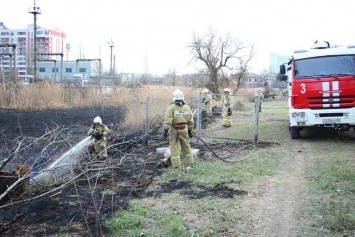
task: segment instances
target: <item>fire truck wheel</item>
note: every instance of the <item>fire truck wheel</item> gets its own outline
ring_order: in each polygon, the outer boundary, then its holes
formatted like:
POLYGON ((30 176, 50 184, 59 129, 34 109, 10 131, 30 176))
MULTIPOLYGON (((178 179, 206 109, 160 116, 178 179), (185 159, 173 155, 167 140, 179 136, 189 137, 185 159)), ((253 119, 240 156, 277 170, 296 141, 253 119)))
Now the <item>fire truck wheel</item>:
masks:
POLYGON ((299 139, 300 137, 300 129, 297 127, 291 127, 289 128, 290 134, 292 139, 299 139))

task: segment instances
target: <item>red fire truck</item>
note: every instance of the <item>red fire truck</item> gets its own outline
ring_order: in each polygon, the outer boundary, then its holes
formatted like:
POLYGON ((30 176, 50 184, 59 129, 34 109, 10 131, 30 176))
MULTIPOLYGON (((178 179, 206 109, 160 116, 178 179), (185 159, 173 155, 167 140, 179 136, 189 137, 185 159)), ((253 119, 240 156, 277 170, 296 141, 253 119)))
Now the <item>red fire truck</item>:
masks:
POLYGON ((280 80, 288 82, 289 102, 289 130, 292 139, 300 139, 300 130, 307 127, 329 127, 341 131, 348 131, 351 127, 355 130, 355 45, 347 46, 337 46, 325 41, 316 41, 313 45, 310 50, 296 50, 287 65, 280 65, 280 80))

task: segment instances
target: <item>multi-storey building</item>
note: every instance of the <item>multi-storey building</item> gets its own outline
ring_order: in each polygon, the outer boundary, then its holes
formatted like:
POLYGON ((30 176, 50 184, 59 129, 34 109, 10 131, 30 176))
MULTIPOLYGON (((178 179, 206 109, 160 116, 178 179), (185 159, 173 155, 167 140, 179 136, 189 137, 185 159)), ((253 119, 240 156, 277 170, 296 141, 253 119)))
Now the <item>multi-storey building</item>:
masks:
POLYGON ((290 59, 290 55, 283 55, 275 53, 271 53, 270 56, 270 69, 273 73, 277 74, 279 72, 280 66, 281 65, 287 63, 290 59))
MULTIPOLYGON (((27 28, 19 29, 10 29, 5 26, 4 23, 0 22, 0 76, 3 80, 5 79, 18 81, 26 79, 27 75, 33 75, 34 65, 33 67, 34 55, 34 29, 33 24, 27 26, 27 28)), ((66 34, 57 29, 43 28, 37 25, 36 36, 37 60, 42 61, 46 60, 51 61, 55 60, 59 62, 64 59, 68 59, 70 49, 70 45, 66 41, 66 34)))

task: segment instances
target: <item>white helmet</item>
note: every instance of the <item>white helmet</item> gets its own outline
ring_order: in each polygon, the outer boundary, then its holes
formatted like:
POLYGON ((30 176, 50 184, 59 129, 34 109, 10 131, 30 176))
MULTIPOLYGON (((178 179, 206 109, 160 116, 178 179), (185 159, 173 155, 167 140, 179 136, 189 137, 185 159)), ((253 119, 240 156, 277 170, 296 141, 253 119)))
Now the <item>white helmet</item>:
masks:
POLYGON ((173 101, 180 100, 184 100, 184 95, 182 91, 180 90, 175 90, 173 93, 173 101))
POLYGON ((96 117, 95 117, 93 122, 96 123, 102 124, 102 119, 98 116, 96 117))
POLYGON ((208 93, 209 91, 207 88, 203 90, 204 93, 208 93))
POLYGON ((224 91, 225 92, 230 92, 230 89, 229 88, 225 88, 224 91))
POLYGON ((257 91, 261 91, 261 88, 258 88, 257 91))

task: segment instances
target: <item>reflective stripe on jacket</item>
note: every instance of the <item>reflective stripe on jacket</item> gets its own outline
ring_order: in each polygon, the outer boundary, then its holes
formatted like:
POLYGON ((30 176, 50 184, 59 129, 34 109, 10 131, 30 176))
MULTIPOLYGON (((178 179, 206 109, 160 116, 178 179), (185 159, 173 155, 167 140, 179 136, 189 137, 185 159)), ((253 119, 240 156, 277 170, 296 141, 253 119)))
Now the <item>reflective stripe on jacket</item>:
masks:
MULTIPOLYGON (((167 109, 164 119, 164 128, 165 130, 169 130, 171 129, 173 124, 184 124, 188 125, 186 126, 188 130, 192 130, 193 128, 194 122, 192 113, 191 108, 187 105, 186 104, 181 106, 175 104, 171 104, 167 109)), ((184 131, 186 130, 187 131, 185 128, 184 131)))

